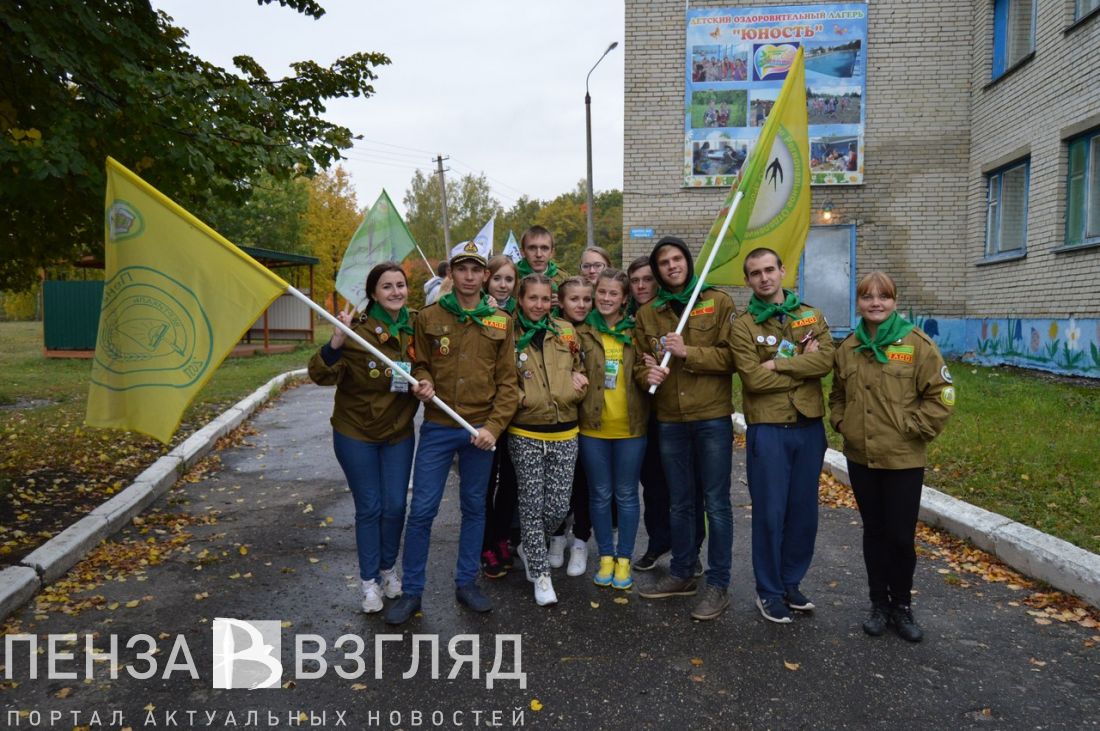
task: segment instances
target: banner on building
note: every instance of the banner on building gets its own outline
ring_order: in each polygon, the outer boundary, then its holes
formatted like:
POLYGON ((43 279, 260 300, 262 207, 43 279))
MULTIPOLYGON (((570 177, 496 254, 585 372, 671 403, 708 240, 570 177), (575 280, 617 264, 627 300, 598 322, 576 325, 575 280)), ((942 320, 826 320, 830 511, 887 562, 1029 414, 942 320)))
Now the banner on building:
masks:
POLYGON ((685 139, 684 185, 691 187, 721 187, 733 185, 774 103, 799 46, 805 49, 806 92, 810 142, 810 173, 812 185, 850 185, 863 183, 866 70, 867 3, 844 3, 836 4, 689 9, 686 18, 685 139))

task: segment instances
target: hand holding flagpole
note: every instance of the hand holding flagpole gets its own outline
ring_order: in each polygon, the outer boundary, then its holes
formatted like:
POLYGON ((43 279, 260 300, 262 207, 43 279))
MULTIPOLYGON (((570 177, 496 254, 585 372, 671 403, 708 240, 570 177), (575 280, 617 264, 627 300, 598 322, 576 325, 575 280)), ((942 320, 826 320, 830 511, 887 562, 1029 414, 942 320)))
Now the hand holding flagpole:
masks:
MULTIPOLYGON (((287 285, 287 292, 301 301, 324 318, 382 362, 410 384, 414 388, 419 386, 419 382, 412 375, 401 368, 383 353, 364 339, 345 324, 322 308, 301 292, 292 286, 287 285)), ((431 400, 434 404, 474 437, 478 437, 478 430, 437 397, 433 396, 431 400)))
MULTIPOLYGON (((709 273, 717 253, 720 249, 730 223, 739 203, 743 196, 742 191, 738 190, 729 209, 714 246, 712 246, 710 252, 701 272, 698 277, 697 283, 687 304, 684 309, 675 331, 676 335, 681 335, 688 321, 690 314, 705 283, 706 277, 709 273)), ((668 366, 672 354, 666 349, 659 366, 663 368, 668 366)), ((648 392, 652 395, 656 392, 658 385, 651 385, 648 392)))

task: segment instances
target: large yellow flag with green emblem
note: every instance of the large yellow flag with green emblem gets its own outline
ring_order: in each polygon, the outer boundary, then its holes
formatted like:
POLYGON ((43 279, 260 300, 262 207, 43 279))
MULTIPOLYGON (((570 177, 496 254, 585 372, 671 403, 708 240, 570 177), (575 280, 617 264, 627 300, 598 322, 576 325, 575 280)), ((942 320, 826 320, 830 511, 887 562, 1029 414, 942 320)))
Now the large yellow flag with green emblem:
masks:
POLYGON ((139 431, 167 443, 178 428, 183 412, 251 324, 289 286, 285 282, 122 165, 108 157, 107 170, 105 237, 106 279, 86 414, 87 425, 139 431))
POLYGON ((803 48, 782 43, 770 50, 776 56, 769 62, 776 67, 787 66, 787 76, 737 182, 730 191, 721 210, 706 239, 698 259, 705 260, 715 242, 737 191, 742 190, 743 196, 706 280, 708 284, 728 285, 744 285, 743 260, 754 248, 767 247, 778 252, 786 267, 784 287, 791 288, 796 285, 798 263, 808 235, 810 218, 810 183, 808 126, 803 48))

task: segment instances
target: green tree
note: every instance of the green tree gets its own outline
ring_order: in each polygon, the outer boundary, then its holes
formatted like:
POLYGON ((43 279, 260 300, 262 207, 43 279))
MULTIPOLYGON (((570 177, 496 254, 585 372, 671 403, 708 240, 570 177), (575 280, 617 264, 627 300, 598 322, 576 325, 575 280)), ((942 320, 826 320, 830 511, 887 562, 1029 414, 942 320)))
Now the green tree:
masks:
MULTIPOLYGON (((311 60, 293 63, 293 76, 272 79, 252 57, 235 56, 233 71, 209 63, 189 52, 185 30, 143 0, 0 0, 0 235, 6 254, 0 262, 0 288, 21 289, 34 279, 35 268, 102 251, 104 159, 109 154, 189 209, 203 212, 212 201, 243 203, 251 191, 240 183, 264 171, 279 179, 328 167, 352 141, 352 131, 322 119, 327 98, 372 95, 376 67, 390 63, 383 53, 360 52, 338 59, 328 68, 311 60)), ((314 0, 278 0, 315 19, 325 12, 314 0)))
POLYGON ((518 241, 529 226, 533 224, 539 211, 543 205, 541 201, 523 195, 497 220, 496 227, 502 238, 502 242, 506 242, 508 231, 511 230, 515 235, 518 241))
MULTIPOLYGON (((484 224, 494 215, 500 216, 503 212, 502 205, 492 196, 490 186, 484 175, 465 174, 460 178, 447 180, 448 221, 452 246, 459 242, 473 238, 484 224)), ((446 256, 442 224, 441 195, 438 175, 428 175, 417 169, 403 198, 407 213, 406 222, 413 237, 428 257, 440 259, 446 256)), ((499 252, 503 247, 507 234, 497 226, 494 248, 499 252)))
POLYGON ((310 180, 302 178, 279 179, 267 173, 262 173, 249 182, 250 194, 243 205, 228 205, 220 202, 208 207, 206 216, 199 216, 234 244, 263 248, 288 253, 309 254, 310 247, 303 234, 305 216, 309 200, 310 180))
POLYGON ((308 202, 304 219, 303 232, 312 254, 320 260, 311 298, 324 306, 331 295, 332 299, 328 305, 334 314, 338 311, 337 297, 334 292, 336 279, 348 244, 363 218, 363 214, 358 205, 355 191, 345 170, 339 165, 332 173, 322 172, 314 176, 309 183, 308 202))

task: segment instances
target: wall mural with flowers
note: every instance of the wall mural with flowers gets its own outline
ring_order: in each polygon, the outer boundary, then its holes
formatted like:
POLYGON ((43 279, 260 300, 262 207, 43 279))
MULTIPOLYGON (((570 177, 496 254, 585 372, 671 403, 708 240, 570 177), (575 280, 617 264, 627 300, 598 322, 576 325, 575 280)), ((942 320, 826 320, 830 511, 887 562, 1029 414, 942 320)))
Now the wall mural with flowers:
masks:
POLYGON ((907 316, 936 341, 944 355, 988 365, 1011 365, 1065 374, 1100 378, 1100 319, 999 318, 973 319, 938 318, 911 313, 907 316))

